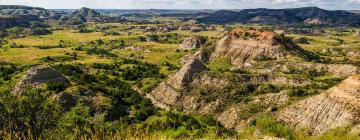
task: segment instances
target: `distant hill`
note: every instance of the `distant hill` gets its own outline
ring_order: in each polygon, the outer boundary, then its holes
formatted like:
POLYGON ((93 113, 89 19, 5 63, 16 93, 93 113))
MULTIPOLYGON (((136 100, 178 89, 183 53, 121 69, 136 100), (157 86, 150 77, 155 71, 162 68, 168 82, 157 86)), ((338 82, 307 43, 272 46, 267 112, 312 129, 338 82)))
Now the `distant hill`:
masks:
POLYGON ((360 15, 353 13, 345 11, 337 10, 339 11, 331 11, 322 9, 315 7, 303 7, 305 8, 282 9, 248 9, 237 11, 222 10, 207 15, 201 16, 198 19, 199 22, 204 23, 216 23, 220 24, 235 23, 248 23, 271 24, 285 25, 302 24, 320 25, 341 26, 360 26, 360 15))
POLYGON ((101 21, 102 17, 101 14, 91 9, 87 8, 82 8, 79 10, 74 12, 69 15, 62 16, 59 20, 65 24, 73 25, 80 24, 87 22, 92 22, 101 21))
POLYGON ((17 15, 19 16, 3 17, 0 16, 0 30, 3 29, 4 29, 16 26, 25 27, 26 27, 30 26, 30 22, 33 21, 41 21, 37 16, 31 15, 17 15))
POLYGON ((105 16, 96 11, 95 10, 83 7, 83 8, 72 13, 71 14, 62 16, 62 17, 58 20, 64 24, 71 25, 77 25, 82 24, 88 22, 110 22, 121 21, 123 20, 118 18, 105 16))
POLYGON ((348 12, 359 14, 360 14, 360 10, 349 10, 348 12))
POLYGON ((53 11, 42 8, 25 6, 15 5, 0 5, 0 15, 3 16, 16 16, 29 15, 36 16, 41 19, 56 19, 60 18, 60 15, 57 13, 53 11))
MULTIPOLYGON (((18 17, 28 16, 32 17, 34 16, 42 20, 58 20, 60 23, 68 25, 77 25, 82 24, 88 22, 114 22, 121 21, 124 19, 117 17, 113 17, 105 16, 98 12, 92 9, 86 8, 82 8, 79 10, 75 10, 72 12, 65 12, 61 10, 50 10, 42 8, 17 5, 0 5, 0 17, 18 17)), ((7 20, 6 23, 12 23, 7 20)))

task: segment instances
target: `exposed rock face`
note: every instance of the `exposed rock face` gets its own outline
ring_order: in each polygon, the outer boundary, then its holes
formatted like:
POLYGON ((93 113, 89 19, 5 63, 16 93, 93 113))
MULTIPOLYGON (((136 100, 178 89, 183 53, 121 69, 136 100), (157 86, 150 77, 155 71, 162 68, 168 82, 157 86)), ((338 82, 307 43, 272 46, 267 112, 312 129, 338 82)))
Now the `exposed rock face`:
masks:
POLYGON ((193 37, 186 38, 180 46, 181 48, 186 49, 196 49, 201 48, 205 45, 206 41, 206 38, 201 36, 191 36, 193 37))
POLYGON ((232 64, 239 66, 243 65, 247 60, 258 59, 282 59, 286 58, 290 55, 296 55, 303 56, 307 55, 305 50, 295 44, 289 40, 277 40, 277 35, 272 32, 263 32, 254 30, 250 30, 236 29, 230 33, 220 40, 215 48, 215 50, 210 59, 220 58, 221 57, 225 57, 230 58, 232 64))
MULTIPOLYGON (((183 66, 175 75, 169 77, 166 81, 162 83, 153 91, 146 96, 153 102, 155 106, 166 109, 175 108, 179 108, 188 113, 211 114, 218 121, 226 127, 240 131, 249 123, 256 119, 259 114, 266 112, 276 112, 278 108, 282 108, 289 103, 289 99, 288 90, 284 89, 265 91, 258 96, 249 96, 256 92, 264 84, 285 86, 301 87, 313 84, 317 82, 301 76, 275 75, 273 73, 286 73, 293 74, 293 71, 301 73, 326 73, 330 72, 343 78, 358 73, 357 67, 349 65, 329 65, 310 62, 287 61, 288 56, 301 56, 308 53, 298 46, 292 44, 291 40, 280 41, 275 39, 276 33, 237 29, 231 32, 218 42, 214 49, 203 48, 193 55, 184 56, 180 61, 183 66), (246 70, 246 75, 240 72, 218 73, 220 71, 207 71, 203 64, 204 62, 221 57, 227 57, 231 59, 233 66, 242 65, 253 65, 240 70, 246 70), (272 58, 268 61, 261 61, 256 59, 260 56, 268 58, 272 58), (245 59, 245 63, 241 62, 245 59), (242 97, 250 97, 245 99, 242 97)), ((348 117, 352 115, 350 112, 341 113, 339 119, 343 119, 347 122, 348 117)), ((328 110, 342 111, 339 106, 330 106, 328 110)), ((297 116, 293 115, 286 118, 294 118, 297 116)), ((317 98, 312 101, 316 101, 323 98, 317 98)), ((320 119, 315 121, 323 123, 320 119)), ((337 115, 333 118, 337 119, 337 115)), ((299 112, 296 113, 301 113, 306 111, 299 112)))
POLYGON ((314 96, 299 102, 283 110, 278 116, 279 121, 285 122, 294 128, 300 129, 303 128, 308 129, 310 133, 315 134, 321 134, 331 129, 348 125, 359 122, 360 112, 360 76, 351 76, 340 84, 330 89, 319 95, 314 96))
POLYGON ((42 66, 35 66, 28 70, 27 72, 19 82, 14 89, 12 93, 15 94, 20 94, 29 86, 34 86, 46 83, 61 83, 68 84, 68 83, 67 79, 63 76, 56 70, 50 67, 42 66))
POLYGON ((181 90, 186 87, 189 83, 191 83, 195 75, 196 74, 200 72, 206 71, 206 68, 202 63, 200 56, 200 51, 191 56, 191 57, 176 74, 172 76, 166 81, 162 83, 151 93, 147 95, 148 98, 152 100, 153 103, 157 106, 161 108, 169 109, 169 108, 177 103, 178 99, 182 96, 180 90, 181 90))

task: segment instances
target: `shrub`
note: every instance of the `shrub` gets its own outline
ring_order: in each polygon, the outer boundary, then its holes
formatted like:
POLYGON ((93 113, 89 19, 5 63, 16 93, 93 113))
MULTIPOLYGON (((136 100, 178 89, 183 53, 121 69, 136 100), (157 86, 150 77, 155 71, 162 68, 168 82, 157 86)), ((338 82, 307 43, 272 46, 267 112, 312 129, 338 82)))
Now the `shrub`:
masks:
POLYGON ((281 124, 275 122, 271 117, 264 115, 260 117, 259 118, 252 122, 252 125, 256 126, 256 128, 260 129, 261 132, 266 134, 269 135, 273 136, 278 137, 289 139, 293 139, 295 137, 292 135, 292 131, 289 128, 284 126, 281 124))

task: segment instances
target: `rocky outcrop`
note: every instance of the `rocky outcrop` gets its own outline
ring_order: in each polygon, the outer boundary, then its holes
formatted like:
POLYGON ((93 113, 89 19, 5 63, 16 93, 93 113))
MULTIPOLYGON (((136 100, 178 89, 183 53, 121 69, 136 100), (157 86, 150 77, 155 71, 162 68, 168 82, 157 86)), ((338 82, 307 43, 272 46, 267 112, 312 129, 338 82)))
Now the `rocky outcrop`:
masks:
POLYGON ((278 120, 285 123, 294 128, 299 129, 304 129, 308 130, 311 134, 321 134, 326 132, 331 129, 346 126, 355 123, 359 122, 360 112, 360 76, 351 76, 340 84, 330 89, 319 95, 314 96, 299 102, 283 110, 278 116, 278 120))
POLYGON ((206 71, 206 67, 204 66, 200 57, 201 51, 199 51, 192 56, 190 58, 175 75, 169 77, 168 80, 160 84, 154 91, 147 95, 148 98, 157 106, 161 108, 168 109, 172 106, 173 106, 179 101, 178 99, 182 96, 181 91, 183 89, 190 83, 191 83, 195 75, 200 72, 206 71))
POLYGON ((13 94, 17 95, 21 95, 27 87, 35 87, 35 86, 47 83, 62 83, 66 85, 68 83, 67 79, 56 70, 50 67, 44 66, 35 66, 26 72, 26 73, 19 82, 16 86, 12 92, 13 94))
POLYGON ((243 66, 245 62, 249 60, 280 59, 284 59, 290 56, 296 56, 305 57, 309 54, 306 51, 294 43, 289 39, 281 35, 278 35, 273 32, 265 32, 254 30, 235 29, 219 41, 217 45, 213 54, 212 54, 210 59, 214 59, 224 57, 230 58, 232 64, 236 66, 243 66))
POLYGON ((193 37, 186 38, 180 46, 181 48, 186 49, 195 49, 202 48, 205 44, 207 39, 205 37, 199 36, 191 36, 193 37))

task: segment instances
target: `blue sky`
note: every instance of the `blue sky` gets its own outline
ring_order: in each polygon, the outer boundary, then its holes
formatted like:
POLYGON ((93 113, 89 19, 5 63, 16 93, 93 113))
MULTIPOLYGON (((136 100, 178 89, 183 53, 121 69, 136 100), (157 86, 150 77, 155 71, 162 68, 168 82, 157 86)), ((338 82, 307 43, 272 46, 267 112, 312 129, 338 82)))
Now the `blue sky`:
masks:
POLYGON ((360 10, 360 0, 0 0, 0 5, 24 5, 42 7, 50 9, 59 9, 63 8, 76 9, 82 7, 96 8, 109 9, 147 9, 151 8, 162 9, 236 9, 259 8, 291 8, 296 7, 315 6, 326 9, 333 10, 341 9, 346 10, 360 10))

